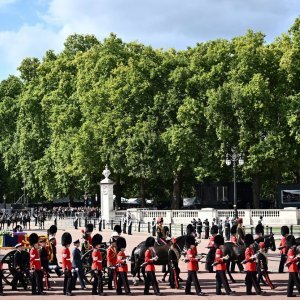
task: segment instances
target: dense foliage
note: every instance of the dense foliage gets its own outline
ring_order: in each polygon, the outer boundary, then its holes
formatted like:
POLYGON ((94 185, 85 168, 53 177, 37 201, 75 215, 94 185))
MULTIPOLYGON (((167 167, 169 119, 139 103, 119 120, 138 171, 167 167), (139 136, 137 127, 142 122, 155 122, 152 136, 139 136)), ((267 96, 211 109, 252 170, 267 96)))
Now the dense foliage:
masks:
POLYGON ((0 164, 1 195, 6 194, 10 203, 21 194, 23 185, 32 201, 47 200, 62 196, 68 196, 72 199, 86 193, 97 193, 103 167, 108 164, 116 183, 115 190, 118 199, 122 196, 130 197, 153 198, 165 206, 180 208, 182 204, 182 196, 192 196, 196 182, 232 181, 232 170, 224 164, 225 154, 235 147, 244 155, 245 166, 237 172, 238 180, 253 182, 254 207, 258 207, 260 198, 275 197, 277 183, 300 183, 300 18, 296 20, 288 33, 281 36, 271 44, 266 44, 263 33, 250 31, 246 35, 227 40, 221 39, 198 44, 184 51, 155 49, 136 42, 126 43, 113 34, 101 42, 91 35, 73 35, 66 40, 64 50, 57 55, 49 49, 41 61, 36 58, 25 58, 19 68, 20 76, 10 76, 0 83, 0 164))

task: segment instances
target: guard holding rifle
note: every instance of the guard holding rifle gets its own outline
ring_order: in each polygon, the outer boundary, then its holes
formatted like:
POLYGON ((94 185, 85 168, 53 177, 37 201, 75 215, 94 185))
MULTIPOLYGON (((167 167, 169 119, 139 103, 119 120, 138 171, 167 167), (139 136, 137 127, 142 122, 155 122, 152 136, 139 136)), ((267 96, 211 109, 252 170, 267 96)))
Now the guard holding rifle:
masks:
POLYGON ((17 290, 17 287, 19 280, 22 286, 23 286, 24 290, 27 290, 27 286, 24 280, 24 276, 25 268, 24 263, 22 257, 22 252, 23 248, 21 243, 19 243, 15 246, 16 250, 16 251, 14 255, 14 265, 13 263, 14 274, 13 279, 11 284, 12 286, 12 290, 15 291, 17 290))
POLYGON ((108 275, 108 289, 111 290, 113 289, 112 285, 114 281, 115 289, 116 287, 116 272, 117 256, 116 241, 119 236, 112 236, 110 239, 110 245, 107 250, 107 256, 106 254, 107 259, 108 275))
POLYGON ((289 234, 289 230, 288 226, 282 226, 281 229, 281 234, 282 236, 279 247, 278 249, 279 249, 281 254, 280 259, 279 268, 278 272, 280 273, 284 273, 284 266, 286 262, 287 258, 287 253, 288 249, 286 243, 286 239, 289 234))
POLYGON ((94 275, 94 279, 92 291, 92 295, 99 295, 104 296, 103 289, 102 267, 102 255, 100 249, 102 241, 102 235, 98 234, 95 234, 92 239, 93 252, 92 253, 92 270, 94 275))
POLYGON ((68 296, 72 296, 72 280, 73 282, 72 275, 72 268, 71 257, 69 248, 72 242, 72 237, 70 233, 66 232, 64 232, 61 238, 61 243, 63 247, 62 252, 62 267, 64 274, 63 293, 68 296))

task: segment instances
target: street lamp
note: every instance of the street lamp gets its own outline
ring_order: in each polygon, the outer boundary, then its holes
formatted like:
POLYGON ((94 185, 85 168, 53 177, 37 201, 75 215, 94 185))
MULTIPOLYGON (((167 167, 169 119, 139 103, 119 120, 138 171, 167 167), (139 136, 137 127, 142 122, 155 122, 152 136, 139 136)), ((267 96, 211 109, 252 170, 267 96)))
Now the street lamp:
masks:
POLYGON ((232 163, 233 168, 233 172, 234 176, 233 175, 234 183, 234 206, 233 204, 234 209, 234 213, 236 218, 238 217, 237 204, 237 200, 236 181, 236 167, 237 165, 242 166, 244 163, 244 161, 242 157, 242 154, 238 153, 237 153, 236 149, 232 149, 232 154, 226 154, 226 158, 225 162, 227 166, 230 166, 232 163))
POLYGON ((4 194, 3 196, 4 204, 4 208, 6 212, 6 194, 4 194))
POLYGON ((86 201, 84 201, 85 207, 87 206, 87 202, 88 196, 85 192, 84 196, 84 200, 86 201))

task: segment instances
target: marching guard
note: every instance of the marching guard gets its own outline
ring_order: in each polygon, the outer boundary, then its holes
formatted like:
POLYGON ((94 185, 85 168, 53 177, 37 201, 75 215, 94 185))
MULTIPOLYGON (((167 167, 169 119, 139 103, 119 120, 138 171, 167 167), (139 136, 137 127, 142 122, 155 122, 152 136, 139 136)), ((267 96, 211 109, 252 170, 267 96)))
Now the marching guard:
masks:
POLYGON ((0 259, 0 296, 3 296, 3 291, 2 278, 3 278, 2 263, 0 259))
POLYGON ((38 249, 39 246, 38 241, 39 243, 39 238, 37 234, 36 233, 32 233, 29 237, 29 242, 32 247, 30 251, 30 268, 32 271, 31 281, 32 285, 32 295, 42 295, 46 294, 43 290, 43 275, 40 257, 38 249))
POLYGON ((125 252, 126 246, 126 242, 125 238, 121 237, 119 237, 116 241, 116 245, 118 253, 117 256, 117 272, 118 276, 117 285, 117 295, 121 295, 122 293, 122 285, 124 288, 126 296, 127 295, 131 295, 131 293, 127 275, 128 271, 127 261, 125 252))
POLYGON ((43 276, 45 279, 45 283, 47 290, 49 290, 51 289, 50 284, 49 277, 50 279, 49 259, 49 252, 47 248, 46 247, 46 241, 47 240, 43 239, 41 241, 40 239, 41 247, 39 251, 39 252, 41 263, 42 268, 43 276))
POLYGON ((64 232, 61 238, 61 243, 63 247, 62 252, 62 268, 64 273, 63 294, 68 296, 72 296, 72 266, 70 252, 69 248, 72 242, 72 237, 70 233, 68 232, 64 232))
POLYGON ((57 226, 55 225, 51 225, 48 231, 49 247, 49 254, 50 252, 49 259, 49 264, 55 266, 55 271, 56 273, 59 277, 63 275, 62 274, 59 267, 57 257, 57 251, 56 247, 57 243, 56 238, 57 226))
POLYGON ((23 261, 22 256, 22 252, 23 248, 21 243, 19 243, 15 246, 16 250, 16 251, 14 255, 14 261, 13 266, 14 272, 13 279, 11 284, 12 286, 12 290, 15 291, 17 290, 17 287, 19 280, 22 286, 23 286, 24 290, 27 290, 27 286, 24 280, 25 267, 23 261))
POLYGON ((74 271, 73 275, 72 290, 74 290, 76 289, 76 285, 77 279, 78 277, 81 287, 82 290, 86 289, 84 279, 84 274, 82 262, 81 257, 81 252, 79 248, 80 244, 80 242, 78 238, 77 240, 73 242, 74 248, 72 252, 72 266, 74 271))
POLYGON ((209 242, 207 247, 209 250, 206 257, 205 269, 210 273, 214 272, 213 271, 213 265, 212 267, 215 258, 215 254, 216 250, 214 243, 214 239, 215 237, 218 233, 218 227, 217 225, 213 225, 211 228, 211 235, 209 239, 209 242))
POLYGON ((174 289, 174 288, 179 289, 181 288, 179 282, 179 278, 180 270, 178 264, 181 254, 179 247, 178 247, 176 238, 173 237, 171 240, 171 244, 170 248, 168 252, 168 261, 170 273, 170 287, 174 289))
POLYGON ((92 295, 99 295, 104 296, 103 289, 102 267, 102 255, 100 249, 100 248, 102 241, 102 236, 99 234, 95 234, 92 239, 93 252, 92 253, 92 270, 94 275, 94 279, 92 291, 92 295))
POLYGON ((281 229, 281 234, 282 236, 279 247, 278 249, 279 249, 281 254, 280 259, 279 268, 278 272, 280 273, 284 273, 284 266, 286 262, 287 258, 287 251, 288 251, 286 243, 286 239, 289 234, 289 227, 287 226, 282 226, 281 229))
POLYGON ((112 283, 114 282, 115 289, 116 287, 116 275, 117 269, 116 271, 117 259, 117 254, 116 241, 118 237, 114 236, 113 235, 110 239, 110 245, 107 250, 107 256, 106 254, 107 259, 108 275, 108 289, 111 290, 113 289, 112 283))

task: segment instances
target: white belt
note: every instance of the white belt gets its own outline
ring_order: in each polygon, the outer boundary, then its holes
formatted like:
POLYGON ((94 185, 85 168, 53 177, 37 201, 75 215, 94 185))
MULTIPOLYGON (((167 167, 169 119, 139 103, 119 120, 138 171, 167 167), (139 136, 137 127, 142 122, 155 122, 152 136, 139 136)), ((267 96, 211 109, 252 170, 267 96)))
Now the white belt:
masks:
POLYGON ((65 259, 68 260, 70 261, 72 259, 68 258, 70 259, 65 259))
POLYGON ((97 262, 103 262, 101 260, 97 260, 97 262))
POLYGON ((33 259, 36 260, 41 260, 39 259, 33 259))

